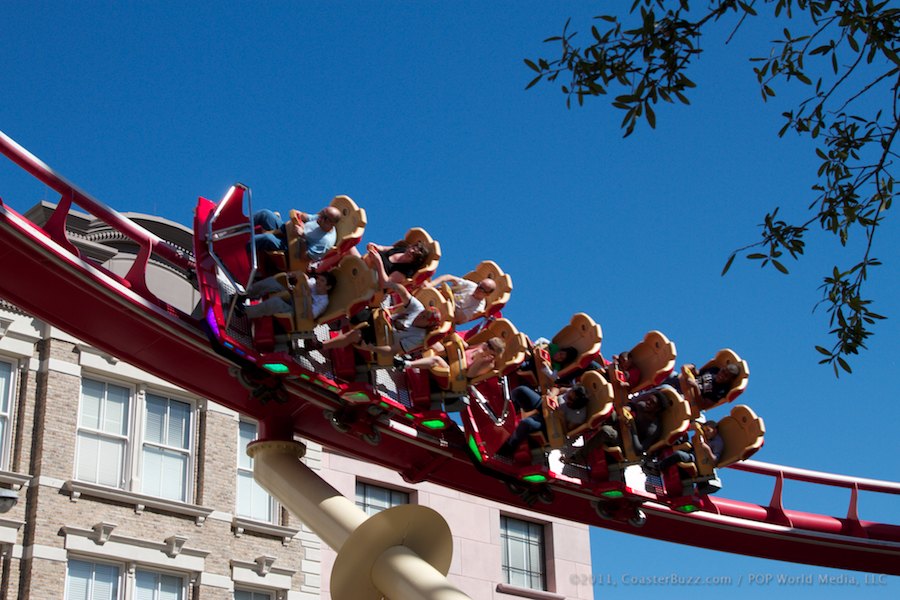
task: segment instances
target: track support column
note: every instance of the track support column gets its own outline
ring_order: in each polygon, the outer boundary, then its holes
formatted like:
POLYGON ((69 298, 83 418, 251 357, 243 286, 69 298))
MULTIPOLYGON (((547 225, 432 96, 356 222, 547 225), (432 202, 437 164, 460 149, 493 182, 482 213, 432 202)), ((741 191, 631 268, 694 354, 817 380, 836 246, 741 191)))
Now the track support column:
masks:
POLYGON ((254 459, 254 476, 257 482, 299 518, 338 554, 331 576, 331 595, 334 600, 378 600, 383 596, 391 600, 471 600, 446 579, 452 554, 452 537, 446 523, 438 513, 426 507, 415 505, 400 505, 369 517, 351 501, 343 496, 300 460, 305 452, 305 446, 299 442, 261 440, 248 445, 247 453, 254 459))

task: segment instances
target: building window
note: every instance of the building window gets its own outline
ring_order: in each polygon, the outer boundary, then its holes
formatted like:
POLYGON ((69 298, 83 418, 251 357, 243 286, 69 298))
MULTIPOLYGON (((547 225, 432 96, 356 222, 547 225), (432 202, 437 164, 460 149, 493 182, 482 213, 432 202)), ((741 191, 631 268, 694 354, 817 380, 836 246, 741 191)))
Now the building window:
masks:
POLYGON ((237 504, 236 511, 238 516, 271 523, 275 523, 276 507, 274 499, 256 482, 253 476, 253 460, 246 454, 247 446, 257 438, 257 424, 246 421, 239 421, 239 432, 237 464, 237 504))
POLYGON ((119 600, 119 584, 120 574, 118 566, 88 562, 77 560, 69 560, 67 572, 65 600, 119 600))
POLYGON ((273 596, 271 593, 258 591, 243 590, 235 589, 234 592, 234 600, 272 600, 273 596))
POLYGON ((544 533, 542 525, 509 517, 501 516, 502 569, 505 582, 512 585, 539 590, 546 590, 544 548, 544 533))
POLYGON ((188 500, 193 461, 192 448, 192 406, 188 403, 148 392, 142 405, 138 409, 131 389, 121 385, 84 378, 82 382, 82 391, 78 419, 76 470, 76 480, 129 490, 137 487, 132 480, 141 481, 140 488, 132 490, 154 496, 184 502, 188 500), (132 423, 135 412, 140 414, 139 427, 132 423), (135 461, 140 461, 136 468, 131 465, 135 461))
POLYGON ((183 600, 185 596, 184 583, 183 577, 150 571, 136 570, 135 575, 135 600, 183 600))
POLYGON ((8 468, 9 460, 10 433, 11 413, 13 402, 12 397, 14 386, 14 382, 13 378, 14 372, 13 365, 4 361, 0 361, 0 469, 4 469, 8 468))
POLYGON ((145 402, 145 424, 142 448, 142 492, 151 495, 179 501, 186 501, 191 462, 191 406, 187 403, 148 393, 145 402))
POLYGON ((409 503, 409 494, 405 492, 399 491, 365 483, 356 482, 356 505, 365 511, 367 515, 371 516, 388 508, 399 505, 409 503))
POLYGON ((114 487, 124 487, 125 479, 124 467, 127 461, 129 426, 129 412, 131 401, 131 391, 125 387, 92 380, 84 379, 82 383, 82 394, 79 412, 79 421, 77 439, 77 451, 76 478, 82 481, 114 487))

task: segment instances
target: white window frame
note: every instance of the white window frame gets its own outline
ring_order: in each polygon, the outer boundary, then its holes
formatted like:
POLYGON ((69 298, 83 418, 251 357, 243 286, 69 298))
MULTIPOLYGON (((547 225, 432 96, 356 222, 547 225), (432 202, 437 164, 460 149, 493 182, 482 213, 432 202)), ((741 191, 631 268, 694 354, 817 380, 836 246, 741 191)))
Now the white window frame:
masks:
MULTIPOLYGON (((76 438, 76 455, 73 467, 73 477, 77 480, 100 485, 108 485, 89 480, 79 479, 79 467, 82 447, 80 441, 82 433, 123 442, 124 450, 117 483, 114 487, 118 489, 129 490, 132 477, 132 471, 130 467, 133 451, 133 423, 135 411, 135 390, 133 386, 105 378, 83 377, 81 383, 77 415, 76 438), (125 424, 126 430, 124 434, 112 434, 96 429, 85 426, 82 422, 84 399, 84 385, 87 380, 104 386, 104 398, 108 393, 109 386, 113 385, 128 390, 127 410, 128 414, 125 424)), ((103 420, 103 412, 99 420, 103 420)))
POLYGON ((413 497, 410 492, 392 487, 357 479, 355 491, 355 500, 356 506, 371 516, 389 508, 404 504, 408 504, 413 503, 413 497), (367 502, 368 494, 364 493, 369 489, 376 489, 386 491, 390 493, 389 507, 377 507, 372 505, 367 502), (395 502, 395 495, 404 501, 395 502), (360 492, 362 487, 362 498, 360 492))
POLYGON ((9 469, 12 444, 12 428, 14 421, 14 415, 16 391, 17 387, 17 369, 18 365, 17 361, 10 360, 4 357, 0 356, 0 364, 8 365, 10 370, 10 376, 6 398, 0 398, 0 427, 2 427, 3 436, 0 440, 0 470, 5 470, 9 469), (3 410, 4 401, 7 409, 3 410))
POLYGON ((69 570, 71 562, 74 561, 89 564, 95 567, 98 565, 111 566, 118 568, 117 583, 117 592, 113 600, 122 600, 124 597, 124 588, 125 578, 123 575, 125 570, 122 564, 112 562, 95 560, 91 558, 73 556, 68 559, 66 566, 66 573, 63 600, 68 600, 70 591, 71 581, 69 570))
POLYGON ((157 587, 153 600, 159 600, 159 588, 160 578, 164 576, 177 578, 180 579, 181 596, 181 600, 190 600, 189 578, 185 574, 172 572, 151 568, 142 567, 141 565, 136 565, 134 571, 134 575, 130 582, 130 586, 131 598, 136 599, 138 590, 137 583, 139 573, 147 573, 157 576, 157 587))
POLYGON ((520 518, 518 516, 500 515, 501 566, 501 572, 503 580, 506 584, 543 591, 548 591, 548 562, 546 525, 541 523, 520 518), (523 546, 538 546, 539 552, 538 565, 533 565, 527 557, 531 554, 526 551, 526 564, 522 572, 527 582, 524 586, 520 580, 512 581, 511 570, 519 571, 518 567, 514 569, 509 563, 509 554, 512 545, 523 546), (524 539, 510 537, 508 525, 509 521, 513 521, 527 525, 528 532, 524 539), (539 579, 538 587, 535 586, 535 578, 539 579), (531 536, 533 532, 537 534, 537 539, 531 536))
POLYGON ((137 582, 139 573, 148 573, 157 576, 157 597, 158 595, 160 577, 165 576, 173 577, 180 580, 181 600, 189 600, 191 596, 190 592, 191 576, 187 573, 158 568, 140 563, 126 561, 104 560, 78 554, 69 556, 66 567, 66 575, 64 593, 64 599, 67 600, 70 592, 71 579, 69 575, 69 566, 73 561, 88 564, 94 566, 100 565, 117 568, 118 573, 116 582, 117 592, 113 600, 137 599, 137 582))
POLYGON ((73 466, 73 480, 138 494, 184 503, 191 503, 193 498, 196 463, 196 437, 198 414, 197 402, 167 392, 133 384, 107 376, 84 372, 79 396, 76 437, 83 432, 124 440, 125 448, 119 484, 114 487, 78 478, 80 444, 76 443, 76 454, 73 466), (112 385, 127 389, 129 394, 128 407, 127 432, 125 435, 111 435, 82 425, 83 385, 87 380, 107 386, 112 385), (144 467, 143 463, 144 449, 147 444, 170 451, 181 453, 186 456, 187 464, 185 469, 182 498, 173 499, 143 492, 143 481, 144 467), (168 400, 185 404, 189 407, 189 423, 187 432, 188 448, 164 445, 147 440, 146 433, 148 406, 147 398, 148 394, 168 400))
MULTIPOLYGON (((183 486, 183 497, 169 499, 180 502, 191 502, 193 495, 193 484, 196 458, 195 435, 197 416, 196 406, 188 400, 165 393, 148 389, 139 391, 136 404, 140 404, 140 417, 141 421, 140 440, 135 440, 135 448, 140 447, 139 457, 135 461, 137 469, 137 473, 133 475, 133 491, 157 497, 164 497, 154 494, 149 494, 143 490, 144 460, 144 451, 146 447, 150 446, 183 455, 186 459, 183 486), (188 443, 186 449, 176 446, 148 441, 147 437, 148 395, 152 395, 166 400, 170 403, 175 402, 187 405, 189 414, 189 422, 186 434, 188 443)), ((137 410, 134 417, 137 418, 137 410)))
POLYGON ((232 595, 233 600, 237 600, 237 593, 239 592, 251 594, 250 600, 275 600, 280 597, 277 592, 270 590, 255 589, 242 586, 235 586, 232 595))
POLYGON ((259 486, 253 476, 253 459, 248 456, 246 457, 249 462, 249 467, 241 466, 242 454, 245 449, 242 445, 241 426, 253 426, 255 430, 253 440, 258 439, 259 426, 256 421, 240 417, 237 430, 237 444, 235 490, 235 515, 242 518, 278 525, 280 521, 280 506, 276 499, 259 486), (249 479, 251 488, 258 488, 267 495, 268 501, 269 519, 261 520, 250 514, 241 512, 240 499, 240 482, 242 477, 249 479))

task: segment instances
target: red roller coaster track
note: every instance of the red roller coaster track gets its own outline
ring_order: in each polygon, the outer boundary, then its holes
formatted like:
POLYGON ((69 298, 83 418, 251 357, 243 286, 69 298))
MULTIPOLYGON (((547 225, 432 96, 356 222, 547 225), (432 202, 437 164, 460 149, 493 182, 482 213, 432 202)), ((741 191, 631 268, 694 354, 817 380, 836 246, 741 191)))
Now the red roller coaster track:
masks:
MULTIPOLYGON (((524 504, 509 493, 503 482, 475 468, 463 445, 428 436, 392 420, 381 421, 382 441, 376 452, 360 438, 335 431, 323 417, 323 410, 340 406, 335 390, 300 380, 285 382, 291 399, 283 404, 261 404, 232 376, 234 364, 214 351, 200 321, 156 298, 145 286, 146 267, 151 254, 187 271, 193 268, 192 259, 75 187, 0 131, 0 151, 32 175, 62 195, 56 211, 44 227, 39 227, 0 202, 0 296, 38 317, 119 358, 190 391, 260 420, 262 436, 282 440, 296 434, 366 461, 375 462, 399 472, 409 481, 427 481, 508 504, 524 504), (141 249, 127 276, 120 278, 81 256, 66 237, 65 222, 73 203, 133 240, 141 249)), ((543 511, 562 518, 664 540, 735 553, 837 568, 900 575, 900 525, 859 520, 856 503, 859 490, 900 495, 899 483, 858 479, 750 461, 733 467, 756 475, 760 486, 773 487, 772 500, 765 506, 713 497, 704 510, 684 515, 652 500, 646 503, 647 523, 642 529, 598 518, 587 495, 564 489, 543 511), (851 500, 844 518, 783 509, 781 491, 784 479, 851 489, 851 500)))

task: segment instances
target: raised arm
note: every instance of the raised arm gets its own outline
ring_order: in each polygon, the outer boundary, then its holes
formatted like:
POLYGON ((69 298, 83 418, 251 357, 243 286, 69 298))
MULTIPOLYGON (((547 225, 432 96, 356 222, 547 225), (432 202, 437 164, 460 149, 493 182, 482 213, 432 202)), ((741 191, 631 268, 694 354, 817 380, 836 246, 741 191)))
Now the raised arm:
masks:
POLYGON ((445 274, 432 279, 428 284, 432 286, 438 286, 444 283, 448 283, 452 284, 458 282, 459 278, 453 275, 449 274, 445 274))

